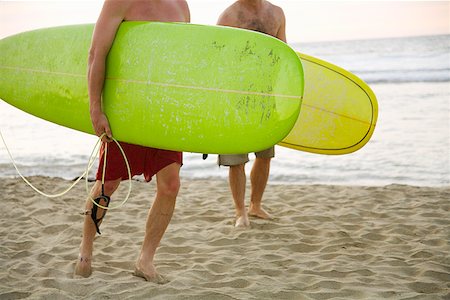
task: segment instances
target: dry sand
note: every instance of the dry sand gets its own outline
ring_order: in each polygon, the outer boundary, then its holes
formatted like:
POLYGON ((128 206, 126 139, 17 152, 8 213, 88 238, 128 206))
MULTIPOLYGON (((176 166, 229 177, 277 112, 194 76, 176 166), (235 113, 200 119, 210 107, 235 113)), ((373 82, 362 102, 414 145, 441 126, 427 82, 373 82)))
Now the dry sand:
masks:
MULTIPOLYGON (((3 179, 0 183, 1 210, 0 225, 0 299, 331 299, 450 299, 450 187, 434 188, 393 185, 382 187, 359 187, 312 185, 268 185, 264 199, 265 206, 274 219, 270 220, 251 219, 251 229, 234 229, 234 211, 227 183, 223 181, 183 181, 174 216, 157 253, 156 262, 158 270, 172 280, 166 285, 157 285, 132 276, 133 265, 141 245, 146 215, 153 199, 155 184, 134 181, 132 196, 124 207, 108 212, 102 227, 102 235, 96 238, 92 276, 87 279, 73 278, 73 269, 78 253, 82 224, 81 213, 85 197, 84 184, 78 184, 69 194, 57 199, 49 199, 38 195, 18 179, 3 179)), ((55 178, 31 177, 31 181, 38 187, 49 192, 60 191, 71 182, 55 178)), ((113 204, 124 198, 126 187, 113 197, 113 204)))

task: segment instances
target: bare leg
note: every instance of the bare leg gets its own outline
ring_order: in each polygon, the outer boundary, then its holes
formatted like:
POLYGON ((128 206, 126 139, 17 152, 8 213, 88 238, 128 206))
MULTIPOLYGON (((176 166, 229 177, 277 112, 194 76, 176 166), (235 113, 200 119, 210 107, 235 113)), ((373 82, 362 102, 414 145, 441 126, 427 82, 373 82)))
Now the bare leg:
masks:
POLYGON ((134 275, 142 277, 148 281, 163 284, 169 281, 157 273, 154 263, 154 256, 161 240, 168 226, 174 211, 176 200, 180 186, 179 172, 181 167, 179 163, 174 163, 157 172, 157 192, 156 197, 147 217, 146 230, 141 252, 136 263, 134 275))
MULTIPOLYGON (((83 233, 82 240, 80 246, 80 252, 78 260, 75 267, 75 274, 84 277, 88 277, 92 274, 91 261, 92 263, 93 244, 96 232, 96 228, 90 215, 85 215, 83 229, 83 233)), ((120 183, 121 179, 117 179, 119 180, 105 182, 105 194, 110 197, 118 187, 120 183)), ((91 197, 95 198, 101 195, 101 181, 96 181, 91 191, 91 197)), ((87 198, 85 207, 86 211, 90 213, 93 206, 92 200, 88 199, 87 198)), ((103 209, 99 208, 99 214, 103 213, 103 209)))
POLYGON ((265 190, 269 176, 270 168, 270 158, 256 158, 251 172, 251 183, 252 187, 251 192, 251 199, 249 209, 249 215, 257 217, 264 219, 271 219, 270 215, 262 208, 262 200, 263 194, 265 190))
POLYGON ((245 205, 245 191, 246 181, 245 168, 245 164, 240 164, 242 165, 230 166, 229 171, 229 182, 235 206, 236 214, 236 218, 235 227, 247 227, 250 225, 245 205))

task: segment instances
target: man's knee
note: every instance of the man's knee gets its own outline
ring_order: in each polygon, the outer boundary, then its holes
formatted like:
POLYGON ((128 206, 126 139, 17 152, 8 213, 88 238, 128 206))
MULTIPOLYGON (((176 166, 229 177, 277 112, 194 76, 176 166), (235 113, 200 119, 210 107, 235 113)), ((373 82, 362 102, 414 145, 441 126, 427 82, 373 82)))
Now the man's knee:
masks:
POLYGON ((255 162, 265 165, 270 165, 271 161, 272 158, 268 157, 268 158, 261 157, 257 157, 255 160, 255 162))
MULTIPOLYGON (((105 181, 103 185, 103 190, 105 195, 110 196, 113 194, 118 187, 121 181, 121 179, 116 179, 118 180, 105 181)), ((96 197, 102 194, 102 185, 101 181, 97 180, 92 190, 91 195, 92 197, 96 197)))
POLYGON ((122 179, 116 179, 118 180, 113 180, 104 182, 104 191, 105 195, 110 196, 114 193, 120 184, 121 180, 122 179))
POLYGON ((244 171, 245 169, 245 164, 237 164, 239 165, 235 165, 229 166, 230 170, 235 171, 244 171))
POLYGON ((177 196, 180 188, 179 167, 175 166, 171 166, 159 174, 157 174, 157 182, 158 194, 167 197, 173 198, 177 196))
POLYGON ((159 193, 167 197, 174 198, 177 196, 180 188, 180 182, 179 178, 172 178, 174 179, 167 180, 158 186, 158 193, 159 193))
POLYGON ((156 175, 158 192, 162 192, 166 194, 171 194, 176 196, 180 187, 180 179, 179 174, 181 166, 179 163, 173 163, 160 170, 156 175))

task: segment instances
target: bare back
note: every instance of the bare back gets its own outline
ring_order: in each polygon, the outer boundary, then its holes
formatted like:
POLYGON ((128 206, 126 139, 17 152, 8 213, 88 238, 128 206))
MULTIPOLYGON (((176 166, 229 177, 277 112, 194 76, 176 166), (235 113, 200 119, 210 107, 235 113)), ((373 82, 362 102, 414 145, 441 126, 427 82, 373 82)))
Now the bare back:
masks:
POLYGON ((189 12, 186 1, 174 0, 153 0, 153 1, 136 0, 134 1, 130 1, 125 13, 124 18, 125 21, 150 21, 173 22, 189 22, 190 20, 189 12))
POLYGON ((236 2, 225 10, 220 16, 217 24, 219 25, 242 28, 261 32, 278 38, 286 43, 285 26, 285 17, 283 11, 280 7, 276 6, 265 0, 241 0, 236 2))

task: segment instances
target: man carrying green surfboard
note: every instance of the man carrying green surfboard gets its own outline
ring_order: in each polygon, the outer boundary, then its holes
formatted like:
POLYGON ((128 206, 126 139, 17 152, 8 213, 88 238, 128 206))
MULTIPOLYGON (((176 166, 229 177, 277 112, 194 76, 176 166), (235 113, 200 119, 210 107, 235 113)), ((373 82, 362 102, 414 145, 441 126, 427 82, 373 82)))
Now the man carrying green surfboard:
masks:
MULTIPOLYGON (((248 227, 250 224, 248 215, 265 219, 269 219, 270 215, 263 209, 261 204, 264 191, 268 180, 270 169, 270 162, 274 155, 274 147, 255 153, 256 157, 250 176, 251 178, 251 198, 248 213, 245 206, 245 191, 246 185, 245 164, 249 161, 248 154, 232 155, 219 155, 218 160, 219 165, 229 166, 229 183, 235 205, 236 215, 235 227, 248 227)), ((285 16, 283 10, 279 7, 272 4, 268 1, 262 0, 239 0, 227 8, 220 16, 218 21, 218 25, 243 28, 268 34, 286 42, 285 25, 285 16)))
MULTIPOLYGON (((106 58, 111 47, 120 24, 124 21, 190 22, 190 13, 186 0, 130 0, 126 1, 106 0, 95 27, 89 55, 89 64, 88 81, 90 104, 90 114, 95 133, 99 136, 106 134, 104 142, 111 141, 112 134, 107 117, 102 110, 102 92, 105 79, 106 58)), ((157 273, 153 260, 156 250, 171 219, 180 185, 179 173, 182 162, 182 153, 138 146, 121 143, 130 164, 132 175, 143 174, 148 182, 155 174, 157 179, 157 191, 156 196, 147 218, 145 235, 141 251, 135 266, 135 275, 157 283, 166 283, 166 279, 157 273)), ((128 171, 123 161, 121 153, 113 143, 109 143, 106 164, 105 181, 102 185, 103 156, 106 151, 102 151, 96 182, 91 192, 91 197, 103 205, 108 205, 109 198, 118 187, 121 181, 128 178, 128 171)), ((94 237, 104 216, 104 211, 99 207, 94 207, 89 198, 86 203, 86 210, 79 258, 75 268, 75 274, 80 276, 87 277, 93 272, 91 267, 94 237)))

